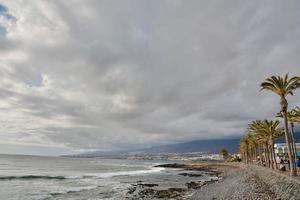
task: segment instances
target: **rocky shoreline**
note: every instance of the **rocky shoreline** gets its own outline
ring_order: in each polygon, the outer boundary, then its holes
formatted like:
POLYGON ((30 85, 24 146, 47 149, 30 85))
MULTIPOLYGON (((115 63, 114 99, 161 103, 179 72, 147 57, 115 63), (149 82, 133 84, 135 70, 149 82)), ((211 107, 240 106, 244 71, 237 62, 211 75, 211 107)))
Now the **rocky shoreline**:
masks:
POLYGON ((289 175, 280 173, 260 166, 251 165, 247 165, 240 163, 220 163, 216 164, 204 163, 188 163, 186 164, 170 164, 160 165, 156 167, 163 167, 167 169, 179 169, 178 171, 174 171, 174 176, 178 176, 181 179, 186 178, 184 183, 175 187, 164 187, 157 183, 150 183, 139 181, 132 183, 127 192, 127 199, 141 199, 148 200, 152 199, 199 200, 209 200, 213 199, 218 200, 220 199, 225 200, 241 200, 245 199, 252 200, 295 200, 300 199, 300 179, 290 177, 289 175))
POLYGON ((252 200, 296 200, 300 199, 300 182, 297 178, 293 178, 286 174, 282 174, 276 171, 268 169, 264 167, 252 165, 246 165, 241 163, 238 168, 228 168, 225 172, 224 179, 220 182, 200 188, 188 199, 193 200, 209 200, 213 199, 220 200, 218 199, 227 200, 227 199, 234 200, 245 200, 243 199, 252 200))
POLYGON ((222 171, 218 170, 214 167, 206 164, 205 165, 199 164, 179 164, 176 163, 172 164, 167 164, 155 166, 156 167, 163 167, 169 169, 180 169, 173 174, 177 176, 189 177, 194 178, 179 186, 175 187, 163 187, 156 183, 146 183, 139 181, 135 183, 131 184, 131 185, 128 189, 127 195, 127 199, 187 199, 192 193, 205 185, 222 180, 222 171))

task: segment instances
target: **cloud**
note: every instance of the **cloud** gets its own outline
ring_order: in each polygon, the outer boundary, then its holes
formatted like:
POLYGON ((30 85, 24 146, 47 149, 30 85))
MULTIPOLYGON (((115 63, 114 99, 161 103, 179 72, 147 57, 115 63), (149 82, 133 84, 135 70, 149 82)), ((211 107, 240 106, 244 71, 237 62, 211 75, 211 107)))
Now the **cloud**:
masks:
MULTIPOLYGON (((250 120, 273 117, 278 110, 279 100, 275 95, 267 92, 259 92, 259 83, 272 74, 284 75, 287 71, 292 75, 300 75, 299 41, 300 23, 299 2, 262 2, 257 1, 245 2, 228 1, 224 2, 210 1, 130 1, 24 1, 20 0, 12 1, 0 0, 0 110, 0 140, 15 147, 22 145, 34 146, 38 144, 46 148, 58 149, 63 148, 69 151, 85 149, 114 149, 133 148, 198 139, 233 137, 243 135, 247 124, 250 120)), ((290 106, 298 105, 300 92, 289 98, 290 106)))

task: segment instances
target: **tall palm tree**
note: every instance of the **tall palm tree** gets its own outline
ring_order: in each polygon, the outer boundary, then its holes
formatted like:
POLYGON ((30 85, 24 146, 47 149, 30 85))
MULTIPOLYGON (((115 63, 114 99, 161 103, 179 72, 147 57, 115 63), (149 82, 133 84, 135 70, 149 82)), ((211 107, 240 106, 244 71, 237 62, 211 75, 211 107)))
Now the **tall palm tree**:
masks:
POLYGON ((252 162, 254 160, 255 154, 253 150, 255 145, 254 138, 251 134, 252 133, 249 133, 241 140, 240 145, 240 152, 242 156, 242 158, 247 164, 249 161, 252 162))
MULTIPOLYGON (((291 112, 293 123, 291 124, 292 128, 291 126, 292 130, 292 136, 294 136, 295 135, 294 130, 294 123, 300 124, 300 107, 297 107, 293 109, 292 108, 291 112)), ((295 158, 297 157, 297 153, 296 142, 294 138, 295 145, 294 143, 295 152, 295 156, 296 154, 295 158)))
POLYGON ((261 124, 261 120, 254 120, 256 121, 252 121, 248 126, 249 133, 255 136, 255 140, 257 144, 257 148, 258 150, 261 163, 263 163, 263 161, 265 161, 269 164, 267 165, 270 166, 270 162, 269 155, 267 149, 267 143, 266 136, 262 133, 260 131, 261 124), (263 153, 261 152, 262 150, 263 152, 263 153))
POLYGON ((293 176, 297 175, 294 156, 293 157, 291 146, 291 139, 288 126, 287 113, 288 103, 286 99, 287 94, 288 95, 293 95, 293 91, 300 87, 300 77, 295 76, 289 79, 287 74, 286 73, 285 77, 275 76, 270 76, 272 77, 266 79, 260 86, 261 86, 261 90, 269 90, 279 95, 280 99, 281 112, 283 116, 284 122, 285 137, 288 149, 288 153, 290 162, 290 170, 291 176, 293 176))
MULTIPOLYGON (((296 160, 296 148, 295 144, 294 129, 294 123, 297 122, 295 116, 294 112, 292 109, 291 111, 287 111, 287 119, 289 123, 291 132, 290 137, 291 135, 291 147, 293 151, 293 154, 296 160)), ((282 113, 277 113, 276 117, 283 118, 283 117, 282 113)))
POLYGON ((248 145, 249 156, 251 160, 252 163, 255 159, 256 162, 257 158, 257 154, 256 147, 257 145, 256 140, 254 136, 254 135, 249 132, 245 137, 246 141, 247 139, 248 145))
POLYGON ((248 162, 248 141, 244 138, 243 138, 240 143, 240 152, 242 160, 246 162, 247 164, 248 162))
POLYGON ((261 144, 263 148, 265 160, 267 161, 268 167, 277 169, 275 154, 274 149, 274 139, 278 137, 283 135, 283 131, 279 126, 280 122, 277 120, 255 120, 257 121, 252 121, 252 123, 248 125, 249 132, 253 134, 256 139, 256 143, 258 147, 258 149, 260 149, 259 144, 261 144))
POLYGON ((275 165, 275 169, 277 169, 276 158, 274 148, 274 139, 278 137, 284 135, 284 133, 283 129, 279 127, 280 122, 277 120, 263 120, 261 123, 261 128, 260 132, 265 134, 267 138, 270 151, 271 158, 272 162, 272 169, 275 165))

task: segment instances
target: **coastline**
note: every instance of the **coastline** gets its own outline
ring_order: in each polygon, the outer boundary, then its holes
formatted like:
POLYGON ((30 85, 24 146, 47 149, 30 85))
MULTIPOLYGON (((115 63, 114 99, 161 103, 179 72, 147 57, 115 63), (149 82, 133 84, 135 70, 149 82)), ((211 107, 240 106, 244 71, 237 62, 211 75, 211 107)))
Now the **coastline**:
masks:
POLYGON ((300 199, 300 177, 291 177, 288 172, 283 173, 264 167, 251 164, 218 162, 214 161, 196 161, 173 163, 178 161, 172 161, 150 162, 130 160, 103 160, 95 158, 83 159, 71 159, 42 157, 38 158, 34 157, 30 158, 26 157, 5 156, 1 159, 6 165, 1 165, 3 174, 1 177, 2 198, 7 199, 55 199, 59 200, 76 199, 112 199, 145 200, 164 199, 185 200, 228 199, 232 200, 247 199, 275 199, 279 200, 292 199, 300 199), (15 174, 13 168, 17 168, 21 173, 15 174), (56 162, 56 168, 47 167, 56 162), (17 160, 21 165, 9 165, 12 163, 17 163, 17 160), (18 186, 18 190, 14 189, 18 186))
POLYGON ((136 184, 134 191, 138 191, 139 196, 135 196, 135 198, 127 198, 130 199, 178 199, 195 200, 228 199, 232 200, 253 199, 262 199, 271 200, 278 199, 285 200, 300 199, 300 181, 285 174, 270 170, 260 166, 252 165, 246 165, 242 163, 211 163, 188 163, 159 165, 158 167, 173 168, 187 170, 184 176, 192 176, 200 172, 211 173, 212 176, 218 177, 217 179, 204 181, 200 176, 198 181, 190 181, 185 184, 186 187, 172 188, 161 188, 157 185, 144 183, 136 184))
POLYGON ((221 180, 223 176, 223 171, 217 168, 222 165, 222 169, 234 166, 227 166, 222 163, 218 163, 214 162, 210 163, 204 162, 206 163, 184 163, 162 164, 153 167, 163 168, 162 167, 166 169, 166 172, 162 172, 161 178, 162 180, 161 182, 141 181, 137 181, 131 184, 126 195, 126 199, 181 199, 189 199, 193 194, 197 190, 206 185, 212 184, 221 180), (169 174, 169 178, 165 179, 164 175, 165 173, 169 174))
POLYGON ((195 200, 228 199, 232 200, 255 199, 259 200, 263 199, 268 200, 275 200, 273 199, 282 200, 295 200, 300 199, 300 181, 298 178, 292 177, 285 173, 281 173, 261 166, 244 164, 245 163, 227 163, 226 167, 218 164, 217 169, 223 172, 223 178, 221 181, 215 182, 212 184, 206 185, 195 191, 193 195, 187 199, 191 200, 195 200))

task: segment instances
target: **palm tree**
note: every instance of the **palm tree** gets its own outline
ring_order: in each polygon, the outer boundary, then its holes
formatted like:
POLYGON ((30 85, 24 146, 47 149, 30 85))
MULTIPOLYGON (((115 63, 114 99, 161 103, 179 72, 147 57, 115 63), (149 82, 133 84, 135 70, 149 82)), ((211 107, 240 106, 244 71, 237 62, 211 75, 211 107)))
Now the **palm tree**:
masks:
POLYGON ((270 165, 270 161, 267 150, 267 145, 266 136, 262 134, 261 134, 260 130, 261 122, 260 120, 255 120, 257 121, 253 121, 249 124, 248 125, 249 134, 255 135, 254 136, 257 146, 257 148, 261 163, 263 163, 263 161, 267 161, 268 162, 268 166, 270 165), (262 151, 263 149, 263 153, 262 155, 262 151), (263 156, 264 154, 264 158, 263 156))
POLYGON ((240 152, 242 160, 246 162, 247 164, 248 162, 248 143, 246 139, 244 138, 243 138, 240 143, 240 152))
POLYGON ((251 140, 250 142, 251 138, 246 136, 248 135, 248 134, 241 140, 240 147, 240 152, 242 156, 242 159, 247 163, 252 160, 251 142, 251 140))
POLYGON ((292 109, 291 114, 292 112, 294 122, 296 123, 300 123, 300 107, 297 106, 296 108, 292 109))
POLYGON ((257 145, 255 137, 252 133, 249 132, 245 137, 246 141, 247 139, 248 145, 249 157, 251 162, 252 162, 255 160, 256 162, 257 158, 257 153, 256 149, 257 145))
MULTIPOLYGON (((274 165, 276 170, 277 168, 275 155, 274 148, 274 139, 278 137, 283 135, 283 131, 279 126, 280 122, 277 120, 255 120, 257 121, 252 121, 252 123, 248 125, 249 132, 255 137, 255 140, 259 151, 261 149, 260 145, 261 145, 264 152, 264 157, 268 164, 268 167, 274 169, 274 165)), ((260 156, 262 159, 262 155, 260 152, 260 156)))
MULTIPOLYGON (((296 160, 296 147, 295 143, 294 130, 294 123, 297 123, 296 113, 295 115, 296 110, 290 110, 292 111, 287 111, 287 119, 290 125, 291 131, 291 144, 293 152, 295 158, 296 160)), ((283 118, 283 117, 282 113, 277 113, 276 117, 278 117, 283 118)))
POLYGON ((250 132, 248 132, 242 139, 240 143, 240 152, 243 160, 247 163, 250 161, 251 162, 253 162, 253 160, 256 160, 256 150, 257 144, 256 144, 254 135, 250 132))
MULTIPOLYGON (((294 132, 294 123, 296 123, 300 124, 300 107, 297 107, 291 110, 291 114, 293 117, 293 123, 291 124, 292 126, 292 133, 293 137, 295 135, 294 132)), ((295 146, 295 156, 296 154, 295 159, 297 156, 297 151, 296 144, 294 144, 295 146)))
POLYGON ((300 87, 300 77, 295 76, 289 79, 287 73, 284 78, 279 76, 270 76, 272 77, 266 79, 260 86, 261 86, 261 90, 269 90, 279 95, 280 99, 281 112, 283 116, 284 122, 285 137, 288 149, 288 153, 290 162, 290 170, 291 176, 293 176, 297 175, 294 156, 293 156, 291 147, 290 143, 290 135, 288 126, 287 115, 288 101, 287 103, 286 97, 288 94, 293 95, 293 91, 300 87))
POLYGON ((283 129, 279 128, 279 126, 280 122, 278 120, 272 121, 274 120, 263 120, 261 123, 261 128, 260 132, 265 134, 267 138, 270 151, 271 159, 273 164, 272 167, 273 168, 275 164, 275 169, 277 169, 276 158, 274 148, 274 139, 278 137, 284 135, 283 129))
POLYGON ((224 148, 223 147, 220 151, 220 155, 222 155, 223 159, 226 160, 228 158, 229 154, 228 150, 224 148))

